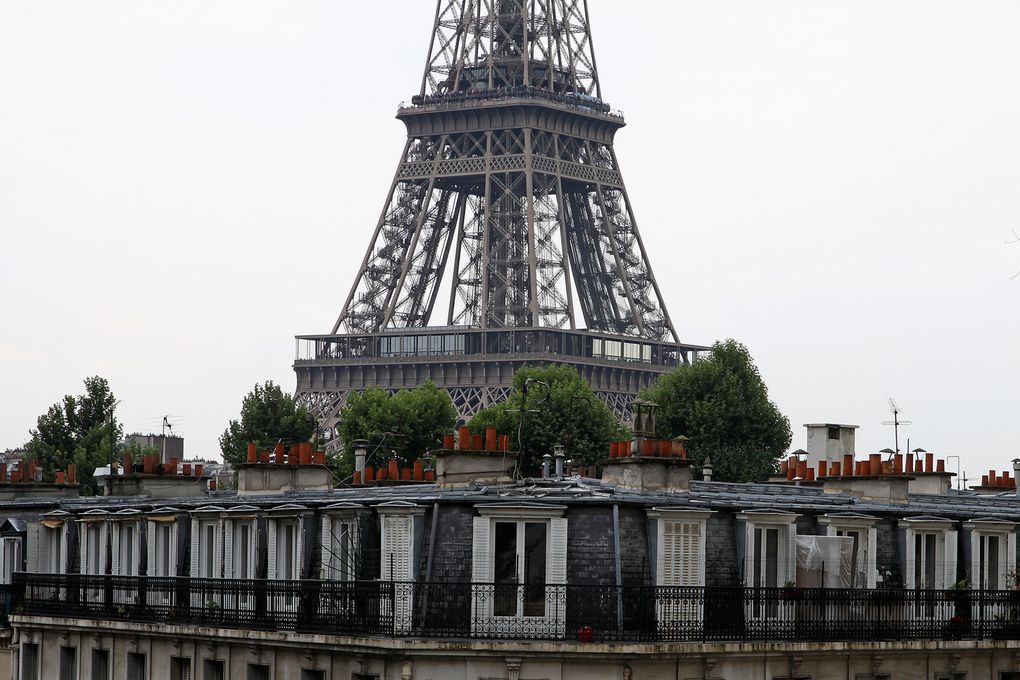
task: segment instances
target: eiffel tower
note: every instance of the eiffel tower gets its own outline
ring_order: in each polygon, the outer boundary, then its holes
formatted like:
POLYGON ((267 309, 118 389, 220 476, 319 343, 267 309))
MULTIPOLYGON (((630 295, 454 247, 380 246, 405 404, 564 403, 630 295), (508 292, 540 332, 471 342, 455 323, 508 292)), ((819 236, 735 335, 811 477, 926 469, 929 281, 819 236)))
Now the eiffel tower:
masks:
POLYGON ((560 363, 575 366, 620 419, 628 419, 631 400, 658 375, 691 360, 707 348, 680 343, 650 266, 613 148, 615 133, 625 125, 624 117, 603 101, 585 0, 439 0, 420 92, 397 111, 407 130, 407 142, 370 245, 331 334, 299 336, 295 365, 298 398, 313 412, 329 436, 349 395, 373 385, 392 390, 414 387, 427 379, 448 390, 463 420, 509 395, 514 371, 521 366, 560 363))

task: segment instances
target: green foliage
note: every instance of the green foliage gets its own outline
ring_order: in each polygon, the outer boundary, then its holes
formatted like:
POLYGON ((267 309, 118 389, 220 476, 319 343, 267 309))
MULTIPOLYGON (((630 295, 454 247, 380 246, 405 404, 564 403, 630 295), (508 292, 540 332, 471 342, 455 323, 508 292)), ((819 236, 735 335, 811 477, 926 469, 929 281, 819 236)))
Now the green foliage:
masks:
POLYGON ((46 480, 53 479, 56 471, 66 469, 69 463, 76 463, 78 470, 78 479, 84 494, 96 494, 97 488, 93 475, 96 468, 109 464, 112 444, 120 438, 122 427, 112 415, 117 402, 106 379, 95 375, 84 380, 85 392, 78 396, 66 395, 61 402, 53 404, 44 415, 38 416, 36 429, 30 431, 30 441, 25 445, 29 457, 35 459, 42 466, 46 480))
POLYGON ((219 440, 224 460, 235 466, 246 461, 247 443, 254 442, 261 448, 270 447, 281 441, 287 444, 309 441, 316 430, 316 422, 303 406, 297 404, 292 396, 283 392, 281 388, 272 381, 267 381, 262 385, 257 384, 243 399, 239 420, 231 420, 219 440))
POLYGON ((767 388, 746 347, 732 339, 716 343, 709 358, 677 369, 661 378, 641 396, 658 404, 657 435, 668 438, 684 435, 690 439, 687 446, 693 458, 700 464, 706 456, 711 456, 715 480, 736 482, 759 481, 777 469, 778 460, 787 450, 792 439, 789 421, 769 398, 767 388))
POLYGON ((379 388, 370 388, 360 394, 352 394, 340 415, 338 433, 345 446, 338 461, 334 461, 342 478, 346 479, 353 473, 353 442, 360 439, 369 441, 374 465, 390 457, 391 452, 405 464, 416 460, 427 451, 441 447, 443 435, 453 430, 457 421, 457 412, 448 394, 429 380, 412 390, 402 390, 394 394, 379 388))
POLYGON ((473 433, 481 434, 486 427, 494 427, 502 434, 510 434, 512 449, 521 448, 521 468, 523 475, 540 475, 542 455, 552 452, 554 444, 564 444, 569 457, 588 465, 608 456, 609 442, 627 436, 610 410, 594 394, 590 386, 573 367, 559 365, 542 367, 525 367, 515 372, 512 392, 508 400, 482 410, 469 422, 473 433))

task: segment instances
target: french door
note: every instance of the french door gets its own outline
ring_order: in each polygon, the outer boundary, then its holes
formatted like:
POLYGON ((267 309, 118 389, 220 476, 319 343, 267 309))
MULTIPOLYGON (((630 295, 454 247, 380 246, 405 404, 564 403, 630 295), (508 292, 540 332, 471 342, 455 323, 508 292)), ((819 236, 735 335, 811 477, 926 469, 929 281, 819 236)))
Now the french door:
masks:
POLYGON ((547 577, 548 523, 543 521, 536 522, 520 521, 497 521, 494 526, 493 555, 494 574, 493 617, 510 617, 518 619, 547 616, 546 581, 547 577))

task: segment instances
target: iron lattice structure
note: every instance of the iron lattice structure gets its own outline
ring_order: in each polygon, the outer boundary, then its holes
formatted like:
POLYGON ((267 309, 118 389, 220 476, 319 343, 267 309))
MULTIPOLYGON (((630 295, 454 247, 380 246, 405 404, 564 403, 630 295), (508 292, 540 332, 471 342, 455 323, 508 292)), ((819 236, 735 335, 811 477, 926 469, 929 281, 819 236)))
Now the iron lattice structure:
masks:
POLYGON ((300 337, 296 361, 298 394, 330 432, 349 394, 373 384, 395 391, 430 379, 449 390, 463 418, 508 395, 513 372, 522 365, 552 362, 574 364, 621 418, 629 417, 629 401, 655 377, 706 349, 680 343, 653 275, 613 147, 615 134, 626 122, 603 101, 585 2, 578 0, 439 0, 427 62, 418 94, 397 112, 409 135, 383 212, 350 292, 330 335, 300 337))

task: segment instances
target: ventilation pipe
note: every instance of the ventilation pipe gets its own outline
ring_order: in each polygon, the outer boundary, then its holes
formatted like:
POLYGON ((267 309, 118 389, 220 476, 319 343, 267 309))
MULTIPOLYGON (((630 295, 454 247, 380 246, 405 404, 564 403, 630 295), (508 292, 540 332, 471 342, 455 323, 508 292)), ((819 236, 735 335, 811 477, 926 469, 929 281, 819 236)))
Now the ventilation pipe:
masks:
POLYGON ((711 464, 710 457, 706 456, 702 469, 703 475, 703 480, 707 482, 711 482, 713 477, 713 468, 711 464))
POLYGON ((565 452, 565 447, 559 444, 554 446, 555 464, 555 473, 556 479, 561 480, 563 479, 564 472, 565 452))
POLYGON ((548 479, 550 471, 550 464, 553 456, 547 453, 543 455, 542 468, 542 475, 543 479, 548 479))
MULTIPOLYGON (((1013 465, 1014 475, 1014 479, 1020 479, 1020 457, 1012 461, 1013 465)), ((1016 494, 1017 498, 1020 498, 1020 481, 1017 484, 1016 494)))
POLYGON ((367 448, 368 442, 365 440, 356 440, 354 443, 355 465, 355 471, 361 474, 363 478, 367 457, 367 448))

